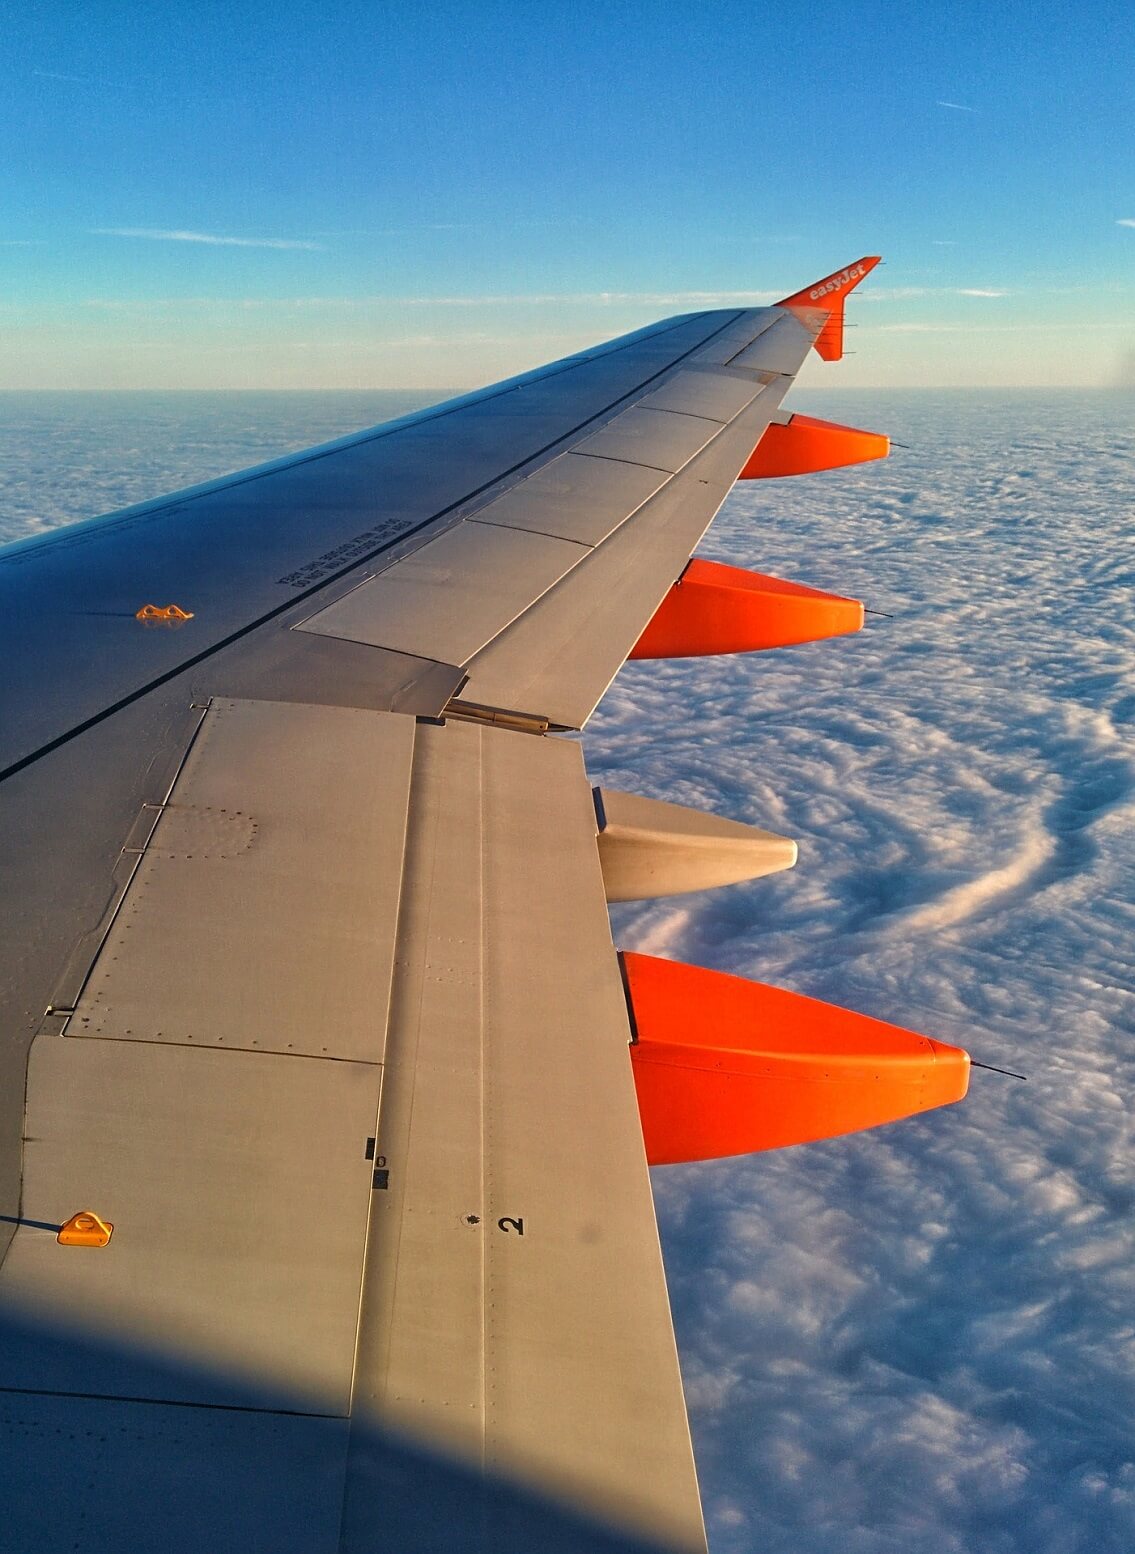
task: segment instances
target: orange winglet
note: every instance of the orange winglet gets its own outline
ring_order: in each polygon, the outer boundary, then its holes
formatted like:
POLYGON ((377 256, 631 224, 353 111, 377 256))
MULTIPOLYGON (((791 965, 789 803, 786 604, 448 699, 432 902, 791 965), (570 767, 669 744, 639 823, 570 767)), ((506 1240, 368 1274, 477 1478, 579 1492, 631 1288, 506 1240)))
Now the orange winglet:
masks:
POLYGON ((747 479, 793 476, 831 469, 887 457, 890 449, 889 437, 884 435, 797 414, 782 422, 771 421, 738 478, 747 479))
POLYGON ((866 256, 844 270, 836 272, 784 299, 776 305, 795 311, 809 327, 819 327, 813 344, 819 355, 826 360, 840 360, 843 353, 844 306, 846 298, 865 276, 881 262, 881 256, 866 256))
POLYGON ((967 1052, 877 1020, 781 989, 693 966, 625 952, 621 959, 636 1038, 630 1052, 648 1161, 657 1164, 722 1157, 803 1143, 873 1127, 962 1099, 968 1087, 969 1059, 967 1052))
POLYGON ((70 1217, 61 1227, 57 1235, 58 1243, 65 1246, 103 1247, 109 1243, 113 1232, 113 1225, 91 1211, 82 1211, 70 1217))
POLYGON ((804 585, 710 561, 694 559, 671 588, 629 655, 633 659, 674 658, 770 649, 858 631, 863 624, 864 610, 860 601, 822 592, 804 585))

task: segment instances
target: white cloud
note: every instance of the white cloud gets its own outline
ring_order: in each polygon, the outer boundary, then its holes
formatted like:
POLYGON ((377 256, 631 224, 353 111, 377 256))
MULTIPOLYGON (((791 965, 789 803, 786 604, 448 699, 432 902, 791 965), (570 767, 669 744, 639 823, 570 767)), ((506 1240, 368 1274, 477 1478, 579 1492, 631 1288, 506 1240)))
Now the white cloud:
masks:
POLYGON ((981 323, 934 323, 913 321, 864 325, 874 333, 917 333, 989 335, 1007 333, 1063 334, 1100 333, 1115 335, 1115 323, 1097 322, 1068 322, 1003 324, 981 323))
POLYGON ((1025 834, 1011 857, 1003 865, 979 873, 914 910, 909 918, 908 930, 950 927, 970 920, 1000 903, 1012 892, 1028 888, 1050 862, 1054 851, 1053 839, 1035 817, 1025 827, 1025 834))
POLYGON ((944 108, 967 113, 978 113, 977 109, 948 100, 936 100, 936 105, 944 108))
POLYGON ((1128 228, 1135 228, 1135 218, 1119 218, 1116 223, 1117 225, 1128 228))
POLYGON ((58 72, 35 69, 31 72, 36 77, 79 84, 86 84, 95 85, 99 83, 87 78, 58 72))
POLYGON ((315 241, 271 238, 246 238, 177 229, 119 228, 92 229, 93 234, 161 241, 194 243, 215 246, 285 250, 321 250, 326 246, 315 241))

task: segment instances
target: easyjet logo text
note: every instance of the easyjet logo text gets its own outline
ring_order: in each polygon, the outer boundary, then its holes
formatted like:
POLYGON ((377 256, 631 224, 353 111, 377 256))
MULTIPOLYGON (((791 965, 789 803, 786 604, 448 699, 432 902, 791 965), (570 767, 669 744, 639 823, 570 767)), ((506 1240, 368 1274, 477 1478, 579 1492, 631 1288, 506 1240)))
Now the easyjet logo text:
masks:
POLYGON ((858 264, 832 277, 821 285, 809 291, 810 300, 817 300, 829 293, 845 289, 852 282, 864 276, 866 272, 862 264, 858 264))

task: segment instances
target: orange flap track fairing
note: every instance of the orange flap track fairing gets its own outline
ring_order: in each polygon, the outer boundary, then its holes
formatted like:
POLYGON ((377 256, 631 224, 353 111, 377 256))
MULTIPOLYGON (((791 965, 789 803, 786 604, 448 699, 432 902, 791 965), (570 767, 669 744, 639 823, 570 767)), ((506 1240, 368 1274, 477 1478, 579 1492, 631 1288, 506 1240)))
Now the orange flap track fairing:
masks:
POLYGON ((865 256, 855 263, 780 301, 777 305, 793 311, 809 326, 821 325, 813 345, 823 360, 841 360, 843 353, 844 306, 847 296, 881 261, 881 256, 865 256))
POLYGON ((968 1088, 969 1058, 965 1051, 883 1022, 781 989, 690 965, 624 952, 622 962, 635 1035, 632 1063, 648 1160, 652 1165, 723 1157, 803 1143, 862 1130, 960 1100, 968 1088))
POLYGON ((774 421, 769 424, 738 478, 742 480, 793 476, 828 470, 887 457, 890 450, 889 438, 885 435, 796 414, 783 421, 774 421))
POLYGON ((694 559, 671 588, 628 657, 635 659, 673 658, 765 650, 855 632, 863 626, 864 610, 861 602, 798 584, 716 562, 694 559))

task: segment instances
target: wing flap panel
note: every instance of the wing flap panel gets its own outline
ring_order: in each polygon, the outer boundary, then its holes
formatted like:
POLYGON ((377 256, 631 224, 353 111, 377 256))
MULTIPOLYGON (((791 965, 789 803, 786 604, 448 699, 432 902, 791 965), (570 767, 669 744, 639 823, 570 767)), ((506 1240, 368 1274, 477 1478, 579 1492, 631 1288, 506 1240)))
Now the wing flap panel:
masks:
POLYGON ((717 422, 708 419, 634 406, 616 417, 600 430, 581 439, 575 446, 576 452, 643 465, 672 473, 682 468, 721 428, 717 422))
POLYGON ((745 347, 752 343, 762 334, 773 327, 783 315, 778 308, 750 309, 737 321, 728 325, 694 354, 693 363, 698 366, 724 367, 745 347))
POLYGON ((729 422, 761 392, 766 386, 714 372, 686 370, 675 375, 659 388, 647 395, 641 402, 643 408, 673 411, 709 418, 723 424, 729 422))
MULTIPOLYGON (((406 883, 378 1144, 389 1188, 375 1194, 362 1309, 355 1412, 453 1451, 509 1479, 672 1547, 705 1547, 629 1056, 626 1007, 606 917, 592 800, 578 745, 454 722, 418 726, 406 883)), ((371 1509, 365 1460, 348 1479, 347 1528, 362 1528, 371 1509)))
POLYGON ((656 491, 668 478, 665 472, 644 466, 568 451, 478 511, 475 517, 488 523, 539 533, 594 547, 656 491))
POLYGON ((400 889, 414 728, 411 718, 382 718, 354 709, 227 701, 213 703, 142 854, 126 895, 66 1030, 69 1036, 238 1048, 380 1061, 393 962, 393 944, 376 940, 366 925, 396 917, 400 889))
POLYGON ((40 1035, 33 1046, 28 1075, 22 1217, 0 1274, 0 1319, 37 1317, 88 1341, 114 1343, 116 1353, 93 1373, 73 1344, 58 1345, 49 1370, 37 1350, 5 1345, 0 1365, 0 1387, 344 1415, 349 1411, 363 1246, 371 1190, 364 1145, 374 1126, 381 1070, 377 1065, 170 1045, 40 1035), (80 1208, 92 1208, 115 1225, 110 1245, 96 1249, 61 1247, 45 1225, 58 1224, 80 1208))
POLYGON ((457 525, 303 622, 300 630, 345 639, 416 656, 464 664, 515 617, 585 556, 586 547, 546 535, 473 521, 457 525))

